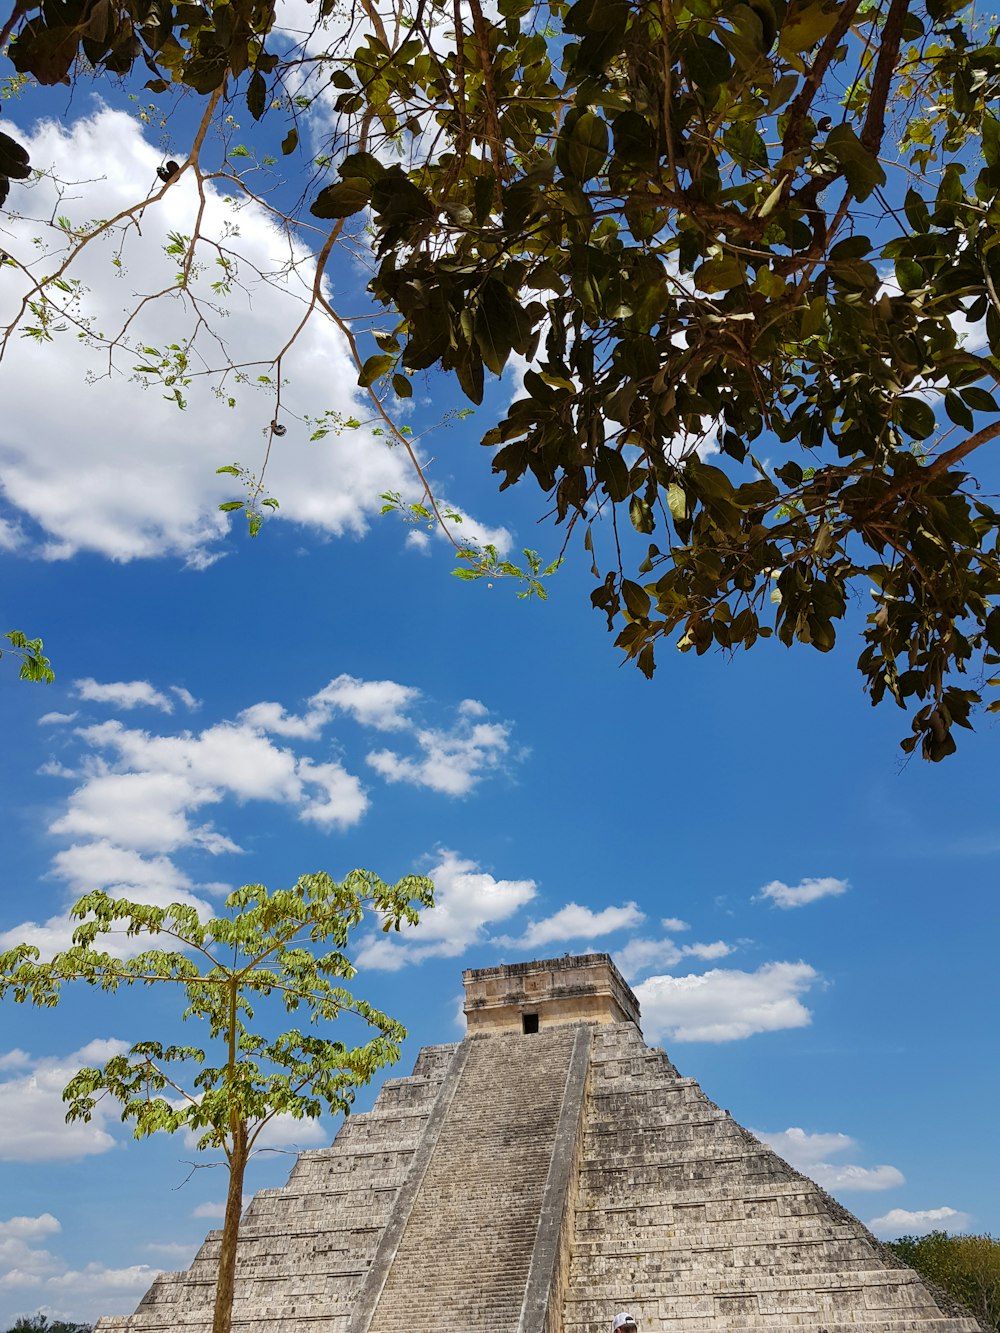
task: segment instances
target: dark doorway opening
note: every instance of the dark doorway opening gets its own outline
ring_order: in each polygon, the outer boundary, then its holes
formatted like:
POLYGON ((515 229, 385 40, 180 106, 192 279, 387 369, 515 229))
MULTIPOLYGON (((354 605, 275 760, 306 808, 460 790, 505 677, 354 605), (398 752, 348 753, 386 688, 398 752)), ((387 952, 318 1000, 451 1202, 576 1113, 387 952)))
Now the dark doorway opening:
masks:
POLYGON ((537 1013, 531 1014, 522 1014, 522 1026, 524 1034, 536 1034, 539 1030, 539 1017, 537 1013))

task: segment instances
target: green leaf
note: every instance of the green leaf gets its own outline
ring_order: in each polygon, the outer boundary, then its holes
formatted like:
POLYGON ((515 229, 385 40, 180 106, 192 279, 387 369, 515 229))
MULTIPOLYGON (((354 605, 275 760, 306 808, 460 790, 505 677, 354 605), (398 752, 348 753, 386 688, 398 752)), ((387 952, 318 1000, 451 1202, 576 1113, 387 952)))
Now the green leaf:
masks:
POLYGON ((709 260, 699 266, 692 277, 700 290, 710 293, 728 290, 741 285, 746 281, 746 274, 740 259, 733 255, 726 255, 720 258, 709 260))
POLYGON ((30 174, 29 158, 26 150, 16 141, 4 132, 0 131, 0 176, 5 176, 11 179, 26 179, 30 174))
POLYGON ((972 385, 960 391, 960 396, 970 408, 976 411, 996 412, 1000 410, 992 394, 980 387, 972 385))
POLYGON ((949 392, 945 394, 944 403, 946 414, 956 424, 968 430, 974 429, 974 418, 969 408, 956 393, 949 392))
POLYGON ((413 391, 411 382, 405 375, 397 373, 392 376, 391 383, 396 394, 401 398, 411 398, 413 391))
POLYGON ((390 354, 375 354, 366 359, 358 378, 358 384, 362 387, 369 387, 378 379, 390 370, 394 363, 396 358, 390 354))
POLYGON ((247 106, 254 119, 259 121, 262 117, 266 106, 267 88, 266 81, 260 71, 255 71, 249 82, 246 95, 247 106))
POLYGON ((837 5, 828 6, 821 0, 814 0, 814 3, 791 7, 789 19, 782 26, 779 37, 779 54, 786 57, 809 51, 829 33, 837 21, 837 5))
POLYGON ((826 147, 840 165, 852 193, 859 202, 867 199, 876 187, 885 183, 886 179, 885 173, 876 156, 868 151, 861 143, 851 125, 844 123, 833 128, 827 137, 826 147))
POLYGON ((622 580, 621 590, 622 596, 630 616, 635 620, 645 619, 648 615, 651 608, 651 600, 648 594, 641 586, 629 580, 622 580))
POLYGON ((928 438, 934 431, 936 427, 935 415, 929 404, 922 399, 914 397, 903 397, 897 400, 896 406, 899 423, 904 432, 918 441, 928 438))
POLYGON ((224 512, 231 512, 242 509, 244 506, 244 501, 230 501, 219 504, 218 509, 224 512))
POLYGON ((636 494, 631 497, 629 504, 630 519, 635 530, 644 534, 651 534, 655 528, 655 521, 650 504, 641 496, 636 494))
POLYGON ((386 174, 387 169, 374 155, 364 152, 348 155, 340 165, 339 172, 344 179, 359 177, 374 185, 386 174))
POLYGON ((606 446, 600 446, 594 473, 604 486, 611 500, 617 503, 624 500, 629 495, 629 469, 621 453, 606 446))
POLYGON ((708 37, 696 34, 686 45, 683 51, 683 60, 689 77, 696 87, 711 90, 727 82, 732 72, 732 62, 728 51, 719 43, 708 37))
POLYGON ((310 207, 310 211, 314 216, 324 219, 336 219, 350 216, 364 209, 370 203, 371 187, 369 182, 359 177, 350 177, 323 189, 310 207))
POLYGON ((609 144, 609 130, 606 122, 590 110, 577 114, 569 113, 557 143, 556 156, 558 165, 565 175, 582 184, 597 176, 607 160, 609 144))
POLYGON ((909 188, 906 193, 904 201, 904 210, 908 221, 916 233, 925 234, 930 231, 930 215, 927 203, 913 188, 909 188))
POLYGON ((676 521, 685 521, 688 516, 688 507, 686 495, 682 487, 676 483, 671 483, 667 490, 667 502, 669 510, 676 521))

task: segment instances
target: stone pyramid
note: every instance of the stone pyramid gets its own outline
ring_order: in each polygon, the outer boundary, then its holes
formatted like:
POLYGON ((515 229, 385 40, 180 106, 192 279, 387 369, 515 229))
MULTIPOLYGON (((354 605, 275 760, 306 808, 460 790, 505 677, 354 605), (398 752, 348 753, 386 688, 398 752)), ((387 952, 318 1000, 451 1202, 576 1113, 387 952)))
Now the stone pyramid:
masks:
MULTIPOLYGON (((980 1333, 979 1321, 894 1258, 852 1215, 709 1101, 694 1080, 680 1076, 664 1053, 643 1044, 637 1000, 606 954, 593 954, 465 972, 467 1035, 460 1043, 424 1048, 410 1077, 386 1081, 371 1111, 349 1117, 330 1148, 301 1153, 285 1187, 258 1192, 243 1215, 233 1329, 243 1333, 607 1333, 614 1311, 629 1308, 647 1333, 980 1333)), ((101 1320, 97 1333, 210 1333, 219 1232, 211 1232, 188 1271, 159 1276, 132 1316, 101 1320)))

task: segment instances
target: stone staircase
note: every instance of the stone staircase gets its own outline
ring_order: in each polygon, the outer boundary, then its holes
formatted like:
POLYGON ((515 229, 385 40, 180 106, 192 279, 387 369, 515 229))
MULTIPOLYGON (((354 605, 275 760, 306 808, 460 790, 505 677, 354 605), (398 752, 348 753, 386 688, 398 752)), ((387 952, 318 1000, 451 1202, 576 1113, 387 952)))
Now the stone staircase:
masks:
POLYGON ((618 1024, 594 1031, 587 1112, 577 1183, 569 1280, 563 1311, 563 1333, 590 1333, 610 1327, 611 1314, 624 1307, 634 1312, 644 1330, 670 1329, 674 1333, 739 1333, 744 1329, 772 1333, 872 1333, 976 1333, 979 1324, 940 1293, 933 1293, 833 1199, 745 1131, 703 1094, 694 1080, 680 1077, 662 1052, 646 1048, 636 1027, 618 1024))
MULTIPOLYGON (((364 1279, 454 1057, 456 1045, 423 1048, 410 1078, 386 1080, 371 1110, 348 1117, 331 1147, 300 1154, 285 1187, 260 1191, 244 1211, 238 1251, 233 1328, 250 1333, 291 1333, 307 1329, 312 1333, 345 1333, 350 1311, 364 1279)), ((104 1333, 158 1333, 162 1330, 210 1333, 220 1232, 210 1232, 187 1272, 161 1274, 130 1318, 104 1318, 97 1327, 104 1333)))
MULTIPOLYGON (((362 1297, 351 1333, 517 1333, 541 1221, 547 1214, 546 1185, 553 1195, 559 1190, 559 1168, 553 1169, 574 1049, 579 1052, 580 1081, 566 1108, 566 1123, 576 1130, 589 1040, 588 1029, 563 1027, 532 1035, 512 1034, 468 1038, 464 1069, 393 1254, 385 1256, 381 1291, 372 1291, 369 1312, 362 1297)), ((560 1174, 568 1179, 572 1144, 560 1174)), ((560 1226, 551 1239, 558 1245, 560 1226)))

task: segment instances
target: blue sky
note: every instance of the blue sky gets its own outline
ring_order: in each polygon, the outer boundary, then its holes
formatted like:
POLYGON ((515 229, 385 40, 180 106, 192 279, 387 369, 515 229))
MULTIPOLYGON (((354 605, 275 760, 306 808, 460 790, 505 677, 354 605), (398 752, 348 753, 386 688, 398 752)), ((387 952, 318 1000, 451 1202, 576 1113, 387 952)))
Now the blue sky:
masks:
MULTIPOLYGON (((997 1021, 993 968, 997 927, 996 723, 984 718, 942 766, 899 760, 904 714, 867 704, 854 668, 859 602, 831 656, 764 643, 734 660, 662 652, 652 683, 619 662, 601 617, 589 608, 590 572, 574 554, 552 581, 548 603, 517 601, 512 583, 460 583, 441 536, 378 514, 382 490, 418 494, 404 459, 367 426, 311 443, 304 416, 366 414, 338 334, 317 323, 295 347, 282 400, 289 430, 272 457, 267 484, 282 506, 254 541, 216 508, 235 492, 219 465, 258 466, 273 405, 267 391, 241 390, 232 409, 196 381, 184 414, 126 375, 111 374, 70 333, 45 347, 15 338, 0 366, 5 398, 0 553, 4 568, 3 626, 43 635, 59 676, 52 687, 19 685, 9 662, 0 663, 5 739, 0 940, 64 941, 67 905, 83 890, 113 884, 160 902, 183 896, 211 906, 225 889, 254 880, 278 886, 309 870, 370 866, 388 880, 413 870, 435 875, 439 902, 417 929, 388 944, 367 929, 357 938, 358 992, 405 1021, 411 1033, 396 1073, 408 1074, 420 1045, 460 1038, 461 969, 594 948, 610 952, 640 995, 647 1040, 664 1046, 683 1073, 884 1235, 943 1227, 1000 1232, 996 1198, 997 1021)), ((191 1151, 181 1140, 134 1144, 110 1111, 86 1127, 65 1127, 58 1092, 77 1066, 129 1042, 174 1031, 166 1001, 72 995, 54 1012, 0 1009, 0 1319, 41 1308, 79 1319, 130 1310, 157 1269, 185 1265, 225 1197, 221 1170, 190 1171, 191 1151)), ((442 420, 462 402, 442 380, 418 379, 409 420, 439 492, 466 515, 465 530, 552 558, 559 548, 538 496, 522 487, 498 496, 478 439, 516 389, 509 376, 472 418, 442 420)), ((57 126, 36 126, 31 102, 6 108, 40 164, 69 161, 97 196, 87 217, 144 193, 161 158, 159 129, 79 95, 57 126)), ((109 268, 109 246, 87 261, 84 302, 106 331, 135 298, 170 280, 164 233, 189 225, 194 192, 183 186, 127 240, 125 273, 109 268)), ((235 297, 225 330, 234 358, 268 355, 296 316, 294 299, 264 283, 235 297)), ((327 1143, 336 1125, 298 1126, 255 1164, 251 1189, 282 1182, 290 1149, 327 1143)), ((272 262, 281 238, 251 207, 239 214, 243 246, 262 271, 272 262)), ((174 302, 150 303, 141 337, 163 347, 184 321, 174 302)), ((19 206, 41 219, 57 202, 44 181, 19 206)), ((364 270, 345 257, 337 288, 357 301, 364 270)), ((31 246, 32 224, 3 220, 3 247, 31 246)))

